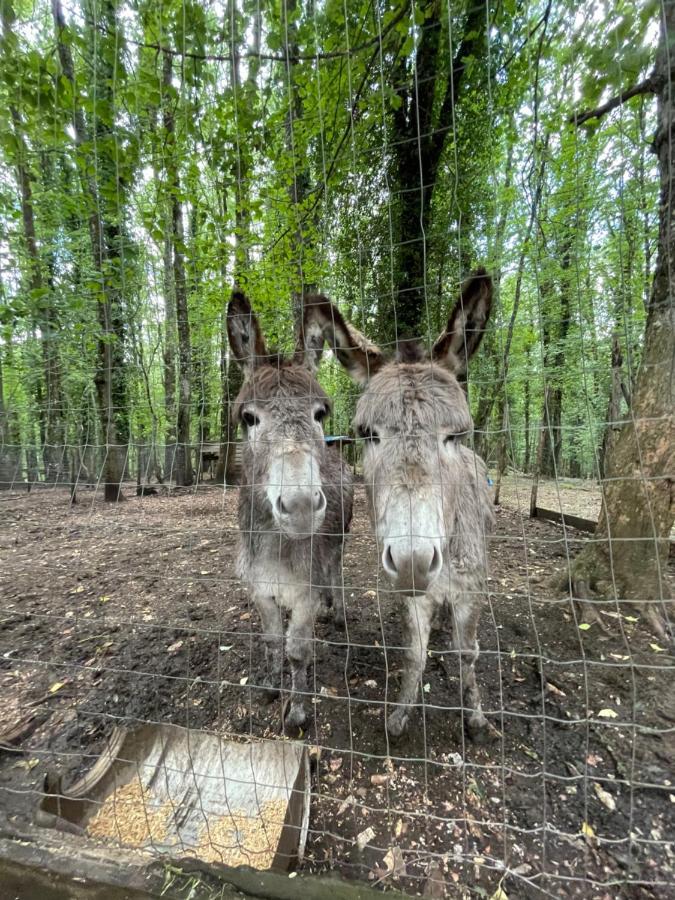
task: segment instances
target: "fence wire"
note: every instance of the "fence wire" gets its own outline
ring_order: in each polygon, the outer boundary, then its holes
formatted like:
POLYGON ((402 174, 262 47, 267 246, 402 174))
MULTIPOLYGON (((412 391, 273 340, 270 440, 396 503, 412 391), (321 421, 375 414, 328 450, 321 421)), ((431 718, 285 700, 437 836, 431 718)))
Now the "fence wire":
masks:
POLYGON ((394 889, 429 897, 671 897, 673 886, 673 407, 671 60, 675 4, 442 4, 191 3, 40 0, 31 7, 2 3, 0 190, 0 677, 5 709, 0 726, 0 858, 15 863, 27 838, 51 871, 125 885, 101 860, 161 863, 155 888, 170 896, 214 886, 213 873, 249 895, 281 896, 279 881, 247 879, 246 868, 298 877, 308 897, 330 890, 316 876, 332 872, 362 892, 394 889))

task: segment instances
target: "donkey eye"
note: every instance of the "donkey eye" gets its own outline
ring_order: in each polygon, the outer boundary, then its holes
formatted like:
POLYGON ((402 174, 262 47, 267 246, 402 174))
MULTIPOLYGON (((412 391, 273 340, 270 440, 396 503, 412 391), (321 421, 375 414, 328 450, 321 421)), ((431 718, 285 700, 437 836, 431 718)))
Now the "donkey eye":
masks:
POLYGON ((461 432, 459 433, 452 433, 447 435, 444 439, 444 444, 447 445, 457 442, 465 435, 465 432, 461 432))
POLYGON ((252 412, 247 410, 242 413, 242 420, 244 424, 247 428, 251 428, 259 424, 259 418, 252 412))
POLYGON ((325 406, 317 409, 314 413, 314 420, 320 423, 325 419, 328 414, 328 410, 325 406))

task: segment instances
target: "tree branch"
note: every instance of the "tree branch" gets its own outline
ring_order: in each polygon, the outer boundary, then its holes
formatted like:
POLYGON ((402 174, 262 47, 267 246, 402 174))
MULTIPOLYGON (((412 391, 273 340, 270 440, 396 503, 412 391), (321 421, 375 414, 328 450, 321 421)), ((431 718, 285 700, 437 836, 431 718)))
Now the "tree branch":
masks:
MULTIPOLYGON (((274 62, 295 63, 306 61, 329 60, 345 58, 350 58, 354 55, 382 43, 384 39, 404 17, 408 11, 408 6, 405 2, 394 17, 379 34, 368 40, 347 50, 340 50, 328 52, 318 51, 311 53, 289 53, 277 54, 261 52, 257 50, 250 50, 233 53, 217 54, 207 54, 178 49, 164 45, 158 42, 146 42, 135 40, 126 35, 125 42, 141 49, 148 49, 165 55, 198 61, 221 62, 232 62, 234 58, 239 59, 254 59, 274 62)), ((109 34, 108 30, 99 22, 88 20, 90 24, 105 34, 109 34)))
POLYGON ((600 118, 627 101, 633 97, 650 93, 657 93, 659 89, 659 85, 658 80, 654 74, 650 76, 632 87, 615 96, 604 104, 596 108, 582 112, 575 112, 568 119, 568 123, 578 127, 591 119, 600 118))

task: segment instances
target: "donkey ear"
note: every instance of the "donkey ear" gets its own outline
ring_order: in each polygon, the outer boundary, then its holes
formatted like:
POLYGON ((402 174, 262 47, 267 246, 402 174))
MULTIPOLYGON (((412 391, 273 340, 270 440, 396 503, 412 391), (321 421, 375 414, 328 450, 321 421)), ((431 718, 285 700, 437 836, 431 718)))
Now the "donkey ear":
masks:
POLYGON ((321 335, 321 346, 325 340, 335 353, 338 360, 345 368, 354 381, 362 385, 366 384, 370 378, 384 364, 384 358, 380 349, 368 341, 366 337, 351 325, 345 321, 337 307, 324 295, 314 295, 305 299, 303 329, 306 347, 308 338, 317 346, 321 335))
POLYGON ((227 329, 230 348, 234 358, 245 371, 252 368, 257 357, 263 357, 267 355, 267 350, 259 323, 245 294, 235 288, 228 305, 227 314, 227 329))
POLYGON ((459 297, 451 313, 446 327, 435 343, 432 349, 432 358, 452 370, 455 375, 463 375, 468 367, 468 362, 480 344, 490 315, 493 291, 493 281, 484 268, 479 268, 466 279, 461 288, 459 297))

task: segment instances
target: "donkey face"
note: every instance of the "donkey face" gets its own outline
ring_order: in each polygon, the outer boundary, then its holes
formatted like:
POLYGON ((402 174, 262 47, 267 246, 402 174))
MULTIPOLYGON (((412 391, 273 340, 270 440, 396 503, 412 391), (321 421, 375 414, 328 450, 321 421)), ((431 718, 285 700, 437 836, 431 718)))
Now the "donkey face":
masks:
POLYGON ((319 531, 323 523, 327 504, 321 481, 320 462, 324 447, 322 421, 330 410, 330 401, 313 375, 320 356, 320 348, 299 347, 294 357, 287 359, 269 353, 258 322, 245 295, 235 291, 228 306, 227 325, 231 351, 244 371, 244 382, 233 408, 233 419, 242 426, 244 437, 243 480, 252 491, 258 512, 272 519, 271 525, 292 538, 303 538, 319 531))
POLYGON ((491 278, 481 269, 463 285, 461 294, 445 329, 433 346, 431 358, 427 358, 418 344, 402 343, 394 359, 386 362, 381 352, 343 320, 338 310, 323 299, 306 308, 306 317, 320 324, 326 339, 352 376, 366 387, 357 404, 354 427, 365 442, 363 459, 364 477, 369 495, 371 516, 381 551, 382 566, 394 589, 409 594, 425 593, 439 577, 446 559, 449 540, 456 529, 462 526, 461 496, 467 474, 462 438, 473 428, 465 393, 457 380, 481 341, 490 310, 492 291, 491 278))

